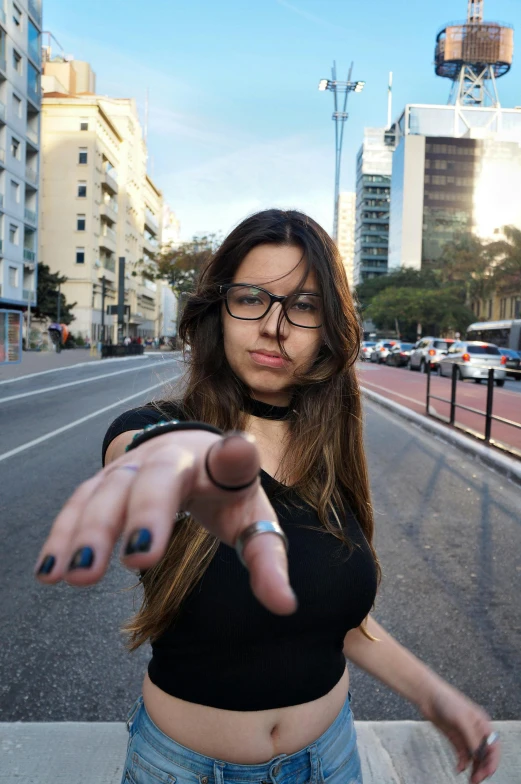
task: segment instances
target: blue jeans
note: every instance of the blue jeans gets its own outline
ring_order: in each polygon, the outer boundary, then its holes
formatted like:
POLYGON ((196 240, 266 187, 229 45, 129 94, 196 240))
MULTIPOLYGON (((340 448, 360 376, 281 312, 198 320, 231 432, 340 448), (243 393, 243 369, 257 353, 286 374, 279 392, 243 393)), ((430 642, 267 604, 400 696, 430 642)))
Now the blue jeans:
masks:
POLYGON ((236 764, 201 755, 178 743, 163 733, 151 720, 140 696, 131 709, 127 722, 129 737, 127 756, 121 784, 362 784, 362 775, 355 730, 349 695, 339 715, 325 732, 309 746, 290 755, 280 754, 266 763, 251 765, 236 764))

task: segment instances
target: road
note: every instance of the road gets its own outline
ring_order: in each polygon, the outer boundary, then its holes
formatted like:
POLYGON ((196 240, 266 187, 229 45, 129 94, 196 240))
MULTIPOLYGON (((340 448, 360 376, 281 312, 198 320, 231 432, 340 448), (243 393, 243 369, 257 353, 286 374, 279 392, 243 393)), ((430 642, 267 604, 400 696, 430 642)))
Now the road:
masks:
MULTIPOLYGON (((134 577, 114 558, 103 582, 84 590, 68 586, 42 587, 31 575, 39 549, 56 514, 78 484, 99 469, 101 440, 109 423, 118 413, 160 394, 163 381, 179 384, 183 367, 171 356, 109 363, 97 363, 0 384, 0 520, 4 539, 0 552, 0 569, 3 599, 0 609, 0 721, 121 721, 138 693, 149 656, 148 645, 131 655, 126 654, 118 628, 132 614, 134 577)), ((384 573, 375 616, 392 633, 440 673, 486 707, 496 721, 521 717, 521 606, 516 588, 521 582, 521 489, 456 450, 371 404, 366 404, 366 441, 374 498, 377 546, 384 573)), ((353 706, 358 720, 419 718, 413 707, 352 667, 353 706)))
MULTIPOLYGON (((426 393, 427 375, 417 372, 412 372, 407 368, 396 368, 369 362, 359 363, 360 378, 362 385, 424 415, 426 408, 426 393)), ((493 415, 518 424, 518 428, 504 422, 492 421, 491 438, 498 443, 513 449, 517 455, 521 458, 521 383, 507 377, 504 388, 494 387, 493 400, 493 415)), ((483 413, 486 413, 487 383, 477 384, 470 380, 459 381, 456 388, 456 403, 483 413)), ((431 376, 431 392, 430 411, 443 420, 448 422, 450 411, 450 404, 442 401, 451 399, 451 379, 447 377, 438 377, 434 372, 431 376)), ((455 421, 482 437, 484 433, 485 416, 457 407, 455 421)))

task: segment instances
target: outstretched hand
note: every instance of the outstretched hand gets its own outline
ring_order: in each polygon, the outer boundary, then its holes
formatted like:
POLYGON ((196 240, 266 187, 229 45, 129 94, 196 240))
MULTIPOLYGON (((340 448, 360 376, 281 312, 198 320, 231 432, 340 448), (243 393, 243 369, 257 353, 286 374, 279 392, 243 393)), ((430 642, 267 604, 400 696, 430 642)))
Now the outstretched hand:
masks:
MULTIPOLYGON (((200 524, 226 544, 233 546, 241 532, 254 522, 261 520, 277 521, 277 517, 258 479, 240 492, 219 489, 211 480, 204 466, 207 453, 210 472, 217 482, 230 487, 239 487, 258 477, 260 466, 259 454, 253 438, 245 433, 232 433, 221 437, 198 429, 163 434, 144 443, 113 461, 93 477, 80 485, 58 515, 37 561, 36 577, 44 584, 54 584, 62 580, 74 586, 90 585, 99 581, 105 573, 118 538, 122 536, 121 561, 132 570, 150 568, 162 558, 170 541, 176 513, 181 510, 189 511, 200 524), (37 573, 44 562, 53 566, 47 573, 37 573), (129 541, 139 548, 133 554, 128 550, 129 541)), ((268 533, 253 538, 245 545, 243 557, 249 571, 251 588, 259 601, 275 614, 290 614, 296 610, 297 602, 289 583, 286 550, 279 536, 268 533)))
POLYGON ((449 739, 457 754, 457 772, 461 773, 470 766, 470 784, 479 784, 495 772, 499 763, 501 751, 498 742, 485 746, 483 756, 476 754, 482 743, 493 731, 491 720, 483 709, 447 683, 441 683, 431 697, 427 705, 422 711, 426 719, 430 720, 449 739))

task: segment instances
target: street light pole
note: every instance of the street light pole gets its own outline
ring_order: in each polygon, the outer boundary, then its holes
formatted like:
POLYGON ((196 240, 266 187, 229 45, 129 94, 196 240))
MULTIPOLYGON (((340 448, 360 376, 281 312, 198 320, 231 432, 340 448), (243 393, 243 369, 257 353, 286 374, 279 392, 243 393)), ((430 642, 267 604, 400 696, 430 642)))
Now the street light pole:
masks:
POLYGON ((353 66, 352 62, 349 71, 347 81, 338 81, 336 77, 336 62, 334 60, 332 70, 332 80, 321 79, 318 88, 321 91, 329 90, 333 92, 334 100, 334 111, 332 118, 335 123, 335 182, 334 205, 333 238, 338 241, 338 204, 340 185, 341 158, 344 132, 344 125, 348 118, 347 108, 348 92, 361 92, 365 86, 365 82, 361 81, 351 82, 351 77, 353 66), (343 95, 343 101, 342 110, 339 112, 338 94, 343 95))

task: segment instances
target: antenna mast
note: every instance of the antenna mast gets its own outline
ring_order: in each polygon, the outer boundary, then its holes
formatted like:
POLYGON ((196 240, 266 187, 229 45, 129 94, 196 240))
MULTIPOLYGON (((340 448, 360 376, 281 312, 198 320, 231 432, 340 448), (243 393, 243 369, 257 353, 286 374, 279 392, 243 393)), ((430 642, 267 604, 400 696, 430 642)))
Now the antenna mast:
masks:
POLYGON ((483 12, 484 0, 468 0, 468 13, 467 20, 469 24, 481 24, 483 21, 483 12))

